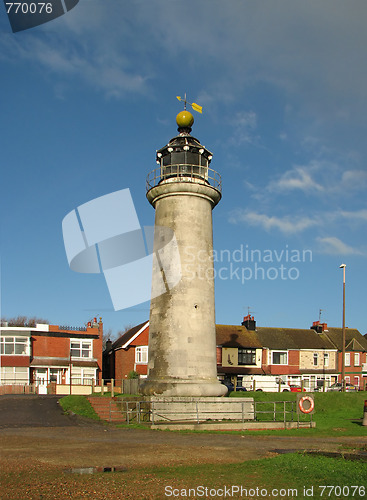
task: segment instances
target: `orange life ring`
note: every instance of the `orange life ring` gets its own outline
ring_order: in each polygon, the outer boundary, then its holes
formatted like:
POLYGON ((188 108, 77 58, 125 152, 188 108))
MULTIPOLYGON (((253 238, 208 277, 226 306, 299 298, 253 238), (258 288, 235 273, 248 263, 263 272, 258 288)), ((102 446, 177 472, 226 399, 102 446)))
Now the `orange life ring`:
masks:
POLYGON ((301 412, 307 414, 312 412, 314 408, 314 401, 312 397, 308 396, 303 396, 305 397, 300 398, 298 405, 301 412), (304 402, 307 401, 309 404, 309 408, 305 408, 304 406, 304 402))

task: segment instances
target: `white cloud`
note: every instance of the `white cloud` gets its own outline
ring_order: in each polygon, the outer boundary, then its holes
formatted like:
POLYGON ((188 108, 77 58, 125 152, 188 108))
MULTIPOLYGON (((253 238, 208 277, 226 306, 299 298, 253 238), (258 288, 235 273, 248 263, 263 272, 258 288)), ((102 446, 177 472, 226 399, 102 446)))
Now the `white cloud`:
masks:
MULTIPOLYGON (((290 0, 264 0, 259 2, 227 0, 192 0, 168 2, 164 0, 136 2, 118 2, 114 0, 100 2, 88 0, 81 2, 69 13, 33 32, 18 37, 24 45, 24 55, 34 61, 43 56, 32 57, 32 48, 27 46, 33 36, 44 39, 43 48, 53 51, 55 62, 42 60, 54 71, 59 71, 72 55, 68 43, 87 60, 89 66, 93 66, 98 55, 106 61, 106 65, 99 60, 93 73, 90 68, 86 77, 81 70, 75 73, 84 82, 89 81, 97 88, 103 88, 116 93, 135 88, 140 91, 147 75, 151 75, 153 64, 158 74, 165 71, 170 79, 178 67, 185 67, 201 80, 207 94, 220 87, 222 100, 235 95, 249 85, 254 87, 260 82, 282 90, 289 99, 291 95, 299 97, 297 107, 312 115, 336 116, 345 111, 355 120, 356 116, 353 112, 365 107, 365 90, 367 83, 367 68, 364 63, 367 33, 365 29, 366 0, 354 0, 352 9, 347 2, 336 0, 297 2, 290 0), (105 67, 112 73, 111 59, 117 61, 118 74, 102 78, 105 67), (125 54, 125 64, 121 65, 122 54, 125 54), (98 75, 103 80, 99 86, 98 75)), ((13 46, 4 46, 4 39, 0 44, 0 53, 13 55, 13 46)))
POLYGON ((347 3, 336 0, 297 2, 290 0, 265 1, 260 2, 209 0, 178 2, 157 1, 151 6, 147 2, 139 15, 149 19, 154 30, 151 36, 166 53, 178 54, 185 53, 190 55, 189 62, 202 72, 215 69, 217 74, 212 80, 213 87, 218 85, 218 81, 225 82, 228 95, 240 87, 264 82, 284 91, 289 98, 293 95, 299 95, 297 109, 315 118, 338 119, 347 109, 354 120, 353 111, 359 112, 359 106, 365 107, 365 90, 367 83, 367 66, 358 62, 364 60, 364 48, 367 44, 367 33, 364 27, 366 8, 365 0, 354 0, 352 10, 347 3), (190 26, 190 36, 187 31, 188 22, 190 26))
POLYGON ((367 221, 367 209, 360 209, 362 210, 352 211, 340 211, 339 214, 342 217, 346 218, 355 222, 358 222, 363 221, 361 222, 367 221))
POLYGON ((252 183, 247 180, 245 180, 244 179, 243 184, 246 190, 256 193, 257 191, 257 187, 252 183))
POLYGON ((243 112, 238 112, 235 116, 233 120, 233 125, 236 127, 244 128, 252 130, 256 128, 257 124, 257 117, 255 112, 251 111, 241 111, 243 112))
POLYGON ((293 216, 286 216, 282 217, 274 216, 270 216, 265 214, 247 210, 236 210, 230 215, 229 220, 230 223, 244 223, 253 226, 261 227, 267 231, 276 230, 280 231, 285 234, 293 234, 302 232, 305 230, 318 224, 318 221, 309 217, 293 216))
POLYGON ((284 173, 278 180, 272 181, 267 185, 267 190, 271 192, 276 191, 280 192, 294 190, 300 190, 306 192, 320 192, 324 190, 323 186, 316 182, 312 177, 309 167, 299 166, 295 166, 290 170, 284 173))
MULTIPOLYGON (((134 58, 134 50, 130 50, 131 56, 126 56, 126 48, 121 50, 124 38, 128 39, 132 35, 125 33, 120 33, 120 39, 113 33, 103 33, 100 26, 96 26, 96 33, 94 37, 89 34, 87 28, 83 27, 83 19, 78 6, 59 20, 47 24, 41 34, 36 31, 25 32, 21 38, 0 35, 0 46, 1 58, 10 64, 15 63, 25 65, 30 64, 41 71, 46 75, 52 73, 59 78, 55 86, 55 91, 59 92, 61 82, 79 83, 83 85, 87 84, 108 96, 119 97, 123 96, 127 93, 147 93, 147 82, 151 77, 151 73, 147 67, 142 68, 136 65, 134 58), (59 26, 63 22, 63 31, 55 30, 55 26, 59 26), (76 23, 74 19, 78 19, 81 24, 76 23)), ((97 7, 93 4, 92 12, 97 7)))
POLYGON ((234 131, 229 141, 231 145, 239 146, 245 144, 256 144, 259 140, 259 136, 254 133, 257 126, 257 114, 253 111, 242 111, 235 114, 231 121, 231 126, 233 127, 234 131))
POLYGON ((365 253, 356 248, 354 248, 346 244, 336 237, 319 237, 315 239, 319 244, 319 252, 332 255, 365 255, 365 253))
POLYGON ((351 190, 358 190, 367 188, 367 171, 354 169, 355 170, 347 170, 343 172, 340 185, 340 189, 342 190, 346 189, 351 190))
POLYGON ((270 180, 264 189, 268 192, 282 194, 285 192, 298 191, 307 194, 322 194, 322 198, 318 198, 318 202, 322 201, 327 203, 333 198, 343 196, 344 198, 355 196, 357 191, 365 191, 367 188, 367 172, 361 169, 355 168, 346 169, 344 165, 350 163, 359 163, 358 159, 351 159, 347 153, 345 156, 338 155, 337 161, 332 161, 324 159, 313 159, 308 164, 302 165, 295 165, 274 179, 270 180))

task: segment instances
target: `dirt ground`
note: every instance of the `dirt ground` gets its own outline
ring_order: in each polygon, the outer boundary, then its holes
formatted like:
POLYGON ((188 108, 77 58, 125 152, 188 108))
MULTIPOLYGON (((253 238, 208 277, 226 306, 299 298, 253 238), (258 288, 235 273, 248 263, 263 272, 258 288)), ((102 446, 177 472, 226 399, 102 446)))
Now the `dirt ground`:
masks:
POLYGON ((76 416, 63 415, 56 398, 0 398, 0 469, 3 483, 0 487, 0 500, 45 499, 49 500, 70 498, 75 499, 91 498, 100 500, 111 499, 151 499, 162 498, 163 486, 145 472, 138 472, 143 468, 161 466, 234 463, 274 456, 284 451, 309 450, 338 451, 341 446, 350 448, 367 446, 367 437, 350 437, 324 438, 227 434, 222 433, 210 434, 182 433, 144 429, 117 428, 113 425, 92 421, 76 416), (112 479, 107 482, 100 478, 91 476, 87 481, 78 481, 65 472, 73 468, 101 467, 113 467, 139 475, 133 484, 122 479, 112 479))
POLYGON ((318 450, 337 451, 341 445, 350 447, 367 445, 367 437, 354 437, 324 438, 277 436, 247 436, 236 434, 184 434, 173 432, 140 429, 116 428, 112 425, 88 420, 77 416, 64 415, 55 397, 16 396, 10 397, 3 396, 0 400, 0 459, 2 463, 15 460, 36 460, 50 465, 84 467, 100 466, 104 467, 121 466, 132 468, 154 465, 192 464, 199 463, 230 463, 273 456, 279 450, 318 450))
POLYGON ((247 436, 224 434, 181 434, 174 432, 133 429, 118 429, 109 424, 89 423, 78 417, 64 417, 72 422, 63 427, 10 427, 0 429, 0 459, 3 466, 5 461, 21 460, 38 461, 51 465, 81 467, 90 467, 95 466, 110 467, 123 466, 130 469, 154 465, 162 465, 206 463, 231 463, 273 456, 279 450, 318 450, 337 451, 341 445, 351 447, 367 444, 367 438, 358 437, 318 438, 279 436, 247 436))

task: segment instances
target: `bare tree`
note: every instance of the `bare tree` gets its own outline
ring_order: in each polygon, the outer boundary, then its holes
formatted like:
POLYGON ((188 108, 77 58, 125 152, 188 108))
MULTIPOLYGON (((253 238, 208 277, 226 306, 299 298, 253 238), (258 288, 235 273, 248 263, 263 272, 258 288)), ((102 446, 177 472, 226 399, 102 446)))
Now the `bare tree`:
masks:
POLYGON ((7 318, 5 317, 1 318, 1 323, 7 323, 9 327, 35 327, 37 323, 40 323, 49 324, 48 320, 34 316, 35 317, 30 317, 18 315, 19 316, 11 318, 7 318))
POLYGON ((118 331, 117 333, 113 333, 112 329, 110 328, 103 333, 103 350, 107 349, 106 348, 106 344, 108 340, 114 342, 122 335, 131 329, 133 327, 130 325, 126 325, 123 329, 118 331))
POLYGON ((114 335, 111 328, 107 329, 109 330, 104 330, 103 332, 102 349, 105 350, 106 348, 106 344, 109 340, 113 342, 117 339, 114 338, 114 335))
POLYGON ((126 325, 123 329, 118 331, 117 334, 117 338, 118 338, 122 335, 128 331, 132 328, 134 327, 131 325, 126 325))

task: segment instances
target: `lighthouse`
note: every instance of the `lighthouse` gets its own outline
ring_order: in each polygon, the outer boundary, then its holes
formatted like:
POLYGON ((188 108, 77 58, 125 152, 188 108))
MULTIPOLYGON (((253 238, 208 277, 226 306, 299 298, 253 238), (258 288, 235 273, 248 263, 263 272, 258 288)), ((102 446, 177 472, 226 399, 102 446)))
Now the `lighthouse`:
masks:
POLYGON ((153 253, 157 257, 164 246, 164 230, 162 237, 159 228, 164 228, 174 235, 176 251, 172 251, 168 265, 166 254, 164 266, 158 256, 153 264, 152 295, 150 309, 148 364, 148 376, 141 384, 141 392, 146 395, 196 397, 219 396, 225 395, 228 389, 217 380, 214 282, 212 210, 221 200, 221 176, 209 167, 212 159, 212 153, 191 134, 194 116, 185 109, 177 115, 178 134, 157 152, 156 160, 160 167, 149 173, 147 181, 147 199, 155 210, 155 229, 153 253), (162 280, 167 285, 161 294, 154 292, 155 283, 162 280), (171 287, 166 277, 180 272, 180 279, 171 287))

